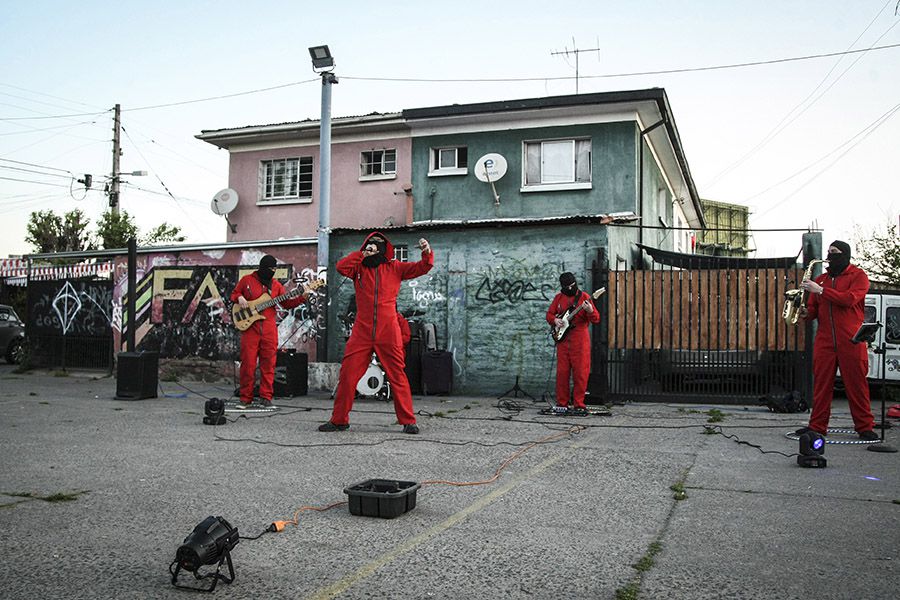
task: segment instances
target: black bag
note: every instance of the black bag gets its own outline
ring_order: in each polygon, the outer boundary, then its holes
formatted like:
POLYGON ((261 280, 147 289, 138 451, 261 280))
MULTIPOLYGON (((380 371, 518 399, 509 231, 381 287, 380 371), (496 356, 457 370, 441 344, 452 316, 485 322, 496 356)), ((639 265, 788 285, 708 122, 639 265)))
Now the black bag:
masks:
POLYGON ((809 407, 806 401, 797 390, 787 394, 772 394, 760 399, 760 403, 766 405, 771 412, 780 413, 790 413, 807 412, 809 407))

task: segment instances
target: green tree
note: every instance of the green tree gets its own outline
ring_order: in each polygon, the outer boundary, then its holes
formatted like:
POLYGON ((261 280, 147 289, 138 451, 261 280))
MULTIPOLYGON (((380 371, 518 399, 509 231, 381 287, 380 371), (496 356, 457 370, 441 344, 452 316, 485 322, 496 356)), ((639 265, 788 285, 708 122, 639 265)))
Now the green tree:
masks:
POLYGON ((91 236, 87 229, 89 225, 89 221, 80 209, 75 209, 60 216, 51 210, 39 211, 31 213, 27 227, 27 234, 24 240, 32 245, 36 253, 47 253, 86 250, 93 248, 91 236))
POLYGON ((110 210, 102 214, 97 224, 97 235, 100 246, 104 249, 117 249, 126 247, 130 239, 134 238, 138 238, 138 228, 134 223, 132 218, 126 211, 121 211, 117 214, 110 210))
POLYGON ((152 229, 145 235, 141 236, 138 228, 133 219, 126 211, 122 211, 117 215, 110 211, 106 211, 100 218, 97 225, 97 237, 103 249, 116 249, 126 247, 130 239, 135 238, 139 245, 153 245, 168 242, 183 242, 186 238, 181 233, 180 228, 164 222, 152 229))
POLYGON ((862 228, 857 228, 855 238, 856 253, 854 257, 856 263, 864 269, 871 280, 900 286, 900 242, 895 225, 888 225, 870 232, 863 233, 862 228))

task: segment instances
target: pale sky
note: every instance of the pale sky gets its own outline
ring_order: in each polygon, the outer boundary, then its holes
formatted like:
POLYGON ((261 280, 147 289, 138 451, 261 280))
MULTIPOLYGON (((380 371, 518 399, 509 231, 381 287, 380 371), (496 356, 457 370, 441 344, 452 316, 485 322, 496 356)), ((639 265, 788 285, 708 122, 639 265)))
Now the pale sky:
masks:
MULTIPOLYGON (((120 203, 144 231, 164 221, 180 226, 190 242, 224 242, 226 223, 209 209, 213 194, 227 185, 227 153, 193 138, 202 130, 320 118, 320 83, 311 69, 307 47, 326 43, 336 58, 333 117, 429 106, 575 93, 575 60, 552 52, 600 48, 579 54, 580 93, 663 87, 667 92, 700 197, 750 206, 753 229, 822 227, 824 244, 838 238, 853 243, 855 228, 870 231, 899 223, 900 194, 893 179, 900 152, 900 47, 829 57, 744 67, 636 76, 615 75, 702 68, 821 55, 900 44, 899 0, 815 0, 771 2, 608 0, 431 3, 427 2, 169 1, 37 1, 5 4, 0 32, 0 257, 33 251, 23 239, 31 211, 81 208, 94 223, 108 205, 101 188, 112 167, 112 105, 122 104, 122 171, 147 170, 148 177, 127 177, 120 203), (362 78, 449 79, 533 79, 521 82, 370 81, 362 78), (91 172, 95 190, 70 182, 91 172)), ((793 255, 800 249, 800 232, 755 234, 757 256, 793 255)))

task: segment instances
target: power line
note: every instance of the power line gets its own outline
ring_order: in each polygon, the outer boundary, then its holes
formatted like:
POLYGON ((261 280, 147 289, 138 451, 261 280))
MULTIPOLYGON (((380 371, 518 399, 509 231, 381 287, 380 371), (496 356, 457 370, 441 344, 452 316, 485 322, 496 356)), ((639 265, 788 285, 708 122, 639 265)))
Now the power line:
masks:
POLYGON ((319 78, 300 81, 241 92, 205 98, 167 103, 127 109, 123 109, 123 112, 130 112, 183 105, 188 104, 224 99, 270 91, 319 81, 319 78))
MULTIPOLYGON (((891 44, 864 49, 850 50, 840 52, 826 53, 760 61, 755 61, 711 66, 649 71, 580 76, 583 79, 595 79, 629 77, 720 70, 810 60, 882 50, 900 48, 900 44, 891 44)), ((496 82, 500 83, 511 82, 546 81, 571 80, 572 76, 552 77, 508 78, 456 78, 452 79, 430 78, 397 78, 375 77, 355 77, 345 75, 341 77, 346 80, 400 82, 459 83, 496 82)))
MULTIPOLYGON (((839 58, 815 88, 799 103, 795 106, 751 149, 740 158, 714 176, 704 187, 712 186, 723 177, 742 164, 776 137, 785 129, 794 122, 820 99, 852 68, 863 58, 865 54, 860 54, 840 75, 798 113, 794 115, 796 111, 808 101, 825 83, 843 59, 843 55, 839 58)), ((887 6, 893 0, 888 0, 866 27, 849 46, 848 50, 854 46, 872 26, 887 6)), ((870 49, 890 32, 900 21, 897 21, 892 25, 871 45, 870 49)))
MULTIPOLYGON (((0 121, 9 121, 32 120, 53 119, 86 116, 98 116, 109 112, 113 109, 111 109, 99 112, 76 113, 60 115, 46 115, 27 117, 0 117, 0 121)), ((28 111, 32 109, 24 109, 28 111)), ((16 107, 19 108, 25 108, 21 107, 16 107)))
POLYGON ((40 168, 68 173, 71 174, 73 173, 69 170, 32 163, 10 159, 0 157, 0 161, 7 162, 40 168))
POLYGON ((0 165, 0 169, 4 169, 37 174, 50 177, 58 177, 68 179, 72 179, 71 175, 65 175, 54 173, 48 173, 41 171, 31 169, 27 169, 19 167, 8 166, 4 165, 0 165))
POLYGON ((68 189, 71 186, 65 185, 61 185, 53 183, 22 179, 12 178, 0 176, 0 180, 5 180, 43 185, 55 187, 59 187, 68 189))

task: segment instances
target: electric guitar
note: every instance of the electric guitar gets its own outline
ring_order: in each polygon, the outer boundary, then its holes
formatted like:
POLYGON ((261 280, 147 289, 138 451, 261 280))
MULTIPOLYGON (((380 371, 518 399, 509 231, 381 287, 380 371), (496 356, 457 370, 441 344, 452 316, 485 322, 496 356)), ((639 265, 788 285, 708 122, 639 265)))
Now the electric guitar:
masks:
MULTIPOLYGON (((556 316, 564 322, 561 326, 557 327, 551 323, 551 336, 554 342, 558 344, 564 339, 571 330, 570 324, 575 316, 584 309, 585 303, 581 303, 576 307, 569 308, 565 313, 561 315, 556 316)), ((606 288, 604 287, 595 291, 591 296, 592 299, 597 299, 606 292, 606 288)))
POLYGON ((249 301, 247 308, 241 308, 240 304, 234 304, 232 308, 232 320, 235 328, 241 331, 245 331, 255 322, 265 318, 261 313, 265 310, 284 300, 294 298, 298 296, 306 294, 324 285, 326 281, 318 279, 302 287, 298 287, 286 293, 273 298, 267 293, 263 293, 259 298, 249 301))

